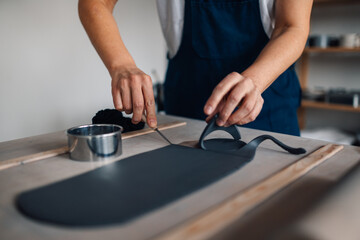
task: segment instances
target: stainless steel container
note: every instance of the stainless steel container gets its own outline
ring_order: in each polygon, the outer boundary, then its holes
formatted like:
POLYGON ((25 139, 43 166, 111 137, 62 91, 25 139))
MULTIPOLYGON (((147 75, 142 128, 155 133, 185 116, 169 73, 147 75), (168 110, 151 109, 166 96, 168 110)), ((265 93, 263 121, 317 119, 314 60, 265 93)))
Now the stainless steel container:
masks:
POLYGON ((122 153, 122 146, 121 133, 123 129, 121 126, 109 124, 92 124, 90 125, 84 125, 71 128, 67 130, 69 151, 70 153, 70 158, 74 160, 85 161, 112 160, 119 157, 122 153))

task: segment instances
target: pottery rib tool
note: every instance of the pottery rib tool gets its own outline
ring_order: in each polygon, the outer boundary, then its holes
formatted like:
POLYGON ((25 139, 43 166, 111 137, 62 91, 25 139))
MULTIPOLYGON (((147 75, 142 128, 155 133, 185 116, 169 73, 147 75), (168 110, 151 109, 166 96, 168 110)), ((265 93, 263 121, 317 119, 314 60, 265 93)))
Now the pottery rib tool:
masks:
MULTIPOLYGON (((69 152, 68 146, 64 146, 62 147, 48 150, 33 154, 18 157, 1 161, 0 162, 0 170, 3 170, 8 168, 25 164, 52 157, 67 153, 69 152)), ((151 128, 147 128, 139 130, 130 132, 129 132, 122 134, 122 139, 124 140, 125 139, 134 137, 144 135, 151 133, 153 133, 154 130, 151 128)), ((158 126, 158 130, 164 130, 168 129, 182 126, 186 125, 186 122, 178 121, 162 124, 158 126)))
POLYGON ((181 239, 194 240, 207 239, 222 231, 224 229, 230 224, 240 218, 260 204, 290 184, 294 182, 306 174, 311 170, 343 149, 342 145, 329 144, 322 147, 280 171, 240 193, 207 211, 162 234, 154 239, 163 240, 183 240, 181 239))

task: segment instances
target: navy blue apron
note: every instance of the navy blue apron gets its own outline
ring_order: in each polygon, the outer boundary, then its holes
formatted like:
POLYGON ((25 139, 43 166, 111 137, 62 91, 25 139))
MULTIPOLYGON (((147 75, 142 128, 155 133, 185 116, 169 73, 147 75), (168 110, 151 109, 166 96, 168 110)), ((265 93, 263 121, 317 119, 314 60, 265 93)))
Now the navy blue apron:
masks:
MULTIPOLYGON (((164 87, 165 93, 165 112, 169 114, 200 119, 206 119, 203 109, 206 102, 215 87, 225 76, 234 71, 241 73, 252 64, 269 40, 263 28, 260 13, 259 0, 185 0, 185 12, 182 41, 178 51, 174 57, 169 60, 164 87)), ((258 129, 295 135, 299 135, 299 129, 296 111, 300 103, 300 86, 293 66, 291 66, 263 93, 264 103, 262 110, 256 120, 243 126, 258 129)))

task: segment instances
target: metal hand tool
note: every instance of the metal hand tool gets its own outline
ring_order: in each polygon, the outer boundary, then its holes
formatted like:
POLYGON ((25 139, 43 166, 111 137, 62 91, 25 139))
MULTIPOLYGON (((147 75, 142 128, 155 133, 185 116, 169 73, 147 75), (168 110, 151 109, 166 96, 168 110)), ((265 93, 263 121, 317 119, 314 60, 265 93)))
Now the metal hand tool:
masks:
MULTIPOLYGON (((160 136, 170 144, 172 144, 172 142, 164 135, 163 135, 158 128, 159 127, 154 127, 156 128, 152 128, 153 130, 157 132, 160 136)), ((143 120, 146 124, 147 120, 146 122, 146 116, 144 112, 142 116, 142 122, 143 120)), ((150 125, 149 127, 151 128, 150 125)))

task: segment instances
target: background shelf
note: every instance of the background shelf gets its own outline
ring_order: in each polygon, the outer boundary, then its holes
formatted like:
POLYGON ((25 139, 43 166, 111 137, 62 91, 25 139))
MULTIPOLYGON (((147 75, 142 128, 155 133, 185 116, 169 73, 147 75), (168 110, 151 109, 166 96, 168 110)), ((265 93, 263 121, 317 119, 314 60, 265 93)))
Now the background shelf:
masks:
POLYGON ((307 108, 312 108, 325 109, 334 110, 345 111, 356 112, 360 112, 360 107, 354 108, 353 106, 340 104, 329 103, 321 102, 317 102, 309 100, 302 100, 301 106, 307 108))
MULTIPOLYGON (((325 89, 344 87, 348 89, 359 89, 359 72, 360 52, 360 48, 349 48, 337 46, 324 48, 314 47, 306 47, 303 52, 297 64, 297 71, 300 83, 302 89, 310 89, 314 86, 321 86, 325 89)), ((339 36, 346 33, 360 33, 359 23, 359 18, 360 0, 314 0, 313 10, 311 16, 311 31, 314 35, 327 33, 339 36)), ((299 125, 302 130, 307 128, 324 127, 323 120, 327 120, 325 125, 348 131, 359 131, 360 107, 355 108, 351 105, 339 104, 303 99, 298 114, 299 125), (313 111, 322 109, 327 111, 313 111), (346 119, 342 118, 347 115, 346 119)))
POLYGON ((354 48, 336 47, 323 48, 315 47, 308 47, 304 49, 304 53, 343 53, 341 52, 346 53, 352 52, 355 53, 360 53, 360 48, 354 48))
POLYGON ((323 4, 345 4, 350 3, 348 4, 360 3, 360 1, 358 0, 314 0, 314 4, 318 5, 323 4))

